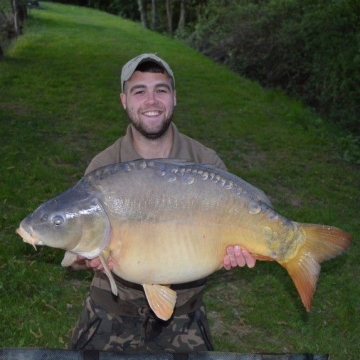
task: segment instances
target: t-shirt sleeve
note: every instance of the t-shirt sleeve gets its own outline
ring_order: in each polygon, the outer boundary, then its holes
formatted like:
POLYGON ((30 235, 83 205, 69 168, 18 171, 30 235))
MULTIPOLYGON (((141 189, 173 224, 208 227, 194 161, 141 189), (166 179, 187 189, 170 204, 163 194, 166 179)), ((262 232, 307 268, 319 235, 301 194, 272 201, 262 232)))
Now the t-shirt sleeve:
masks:
POLYGON ((85 174, 87 174, 92 171, 101 167, 120 162, 120 154, 121 142, 121 138, 120 138, 113 144, 98 154, 92 159, 85 172, 85 174))
POLYGON ((228 170, 227 169, 224 163, 216 153, 214 151, 213 158, 213 159, 211 163, 213 165, 224 170, 228 170))

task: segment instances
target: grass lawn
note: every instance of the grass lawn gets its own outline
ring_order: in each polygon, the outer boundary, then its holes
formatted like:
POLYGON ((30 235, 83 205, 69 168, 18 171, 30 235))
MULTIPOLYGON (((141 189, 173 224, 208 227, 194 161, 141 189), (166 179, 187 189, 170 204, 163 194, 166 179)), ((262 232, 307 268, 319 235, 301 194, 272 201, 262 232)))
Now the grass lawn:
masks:
POLYGON ((44 201, 75 184, 79 180, 91 158, 123 134, 128 122, 119 101, 121 66, 130 58, 143 52, 155 52, 170 63, 175 73, 178 98, 175 121, 181 131, 215 149, 231 171, 265 191, 279 212, 292 220, 338 226, 351 233, 355 239, 349 252, 323 264, 311 313, 306 313, 288 273, 276 263, 258 262, 255 268, 220 271, 210 277, 205 295, 216 351, 279 353, 288 352, 330 353, 332 359, 358 359, 360 352, 360 326, 359 233, 360 167, 344 161, 339 142, 339 131, 328 125, 299 103, 273 90, 265 90, 220 66, 179 42, 145 29, 138 24, 99 11, 44 2, 41 9, 31 10, 24 34, 11 47, 0 63, 0 142, 1 146, 0 179, 0 324, 0 347, 41 347, 62 348, 66 346, 91 280, 92 271, 70 271, 59 266, 64 252, 48 248, 40 248, 36 251, 17 236, 15 230, 22 219, 44 201))

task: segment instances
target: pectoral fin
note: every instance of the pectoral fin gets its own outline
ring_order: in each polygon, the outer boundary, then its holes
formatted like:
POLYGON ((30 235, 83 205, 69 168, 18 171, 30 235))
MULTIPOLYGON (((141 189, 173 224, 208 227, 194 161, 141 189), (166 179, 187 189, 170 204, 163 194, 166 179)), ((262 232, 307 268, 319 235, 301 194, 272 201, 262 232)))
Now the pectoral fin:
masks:
POLYGON ((65 267, 71 266, 77 259, 77 254, 70 251, 66 251, 63 259, 61 263, 62 266, 65 267))
POLYGON ((144 291, 149 304, 151 308, 154 312, 156 316, 163 320, 168 320, 171 316, 173 314, 177 296, 176 292, 166 286, 159 285, 143 284, 144 291))
POLYGON ((104 271, 108 278, 110 282, 111 288, 112 293, 116 296, 118 295, 118 290, 114 279, 111 272, 108 267, 107 264, 107 262, 105 258, 103 253, 100 253, 99 256, 100 259, 104 269, 104 271))

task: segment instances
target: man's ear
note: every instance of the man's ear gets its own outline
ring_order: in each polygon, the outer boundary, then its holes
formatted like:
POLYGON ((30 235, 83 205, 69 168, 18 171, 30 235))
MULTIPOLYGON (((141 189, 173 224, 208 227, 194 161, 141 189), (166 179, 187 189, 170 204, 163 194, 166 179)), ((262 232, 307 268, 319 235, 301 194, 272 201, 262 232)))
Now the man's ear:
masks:
POLYGON ((126 94, 124 93, 120 93, 120 99, 123 107, 126 111, 126 94))
POLYGON ((177 104, 177 101, 176 90, 174 90, 173 98, 174 100, 174 106, 178 105, 177 104))

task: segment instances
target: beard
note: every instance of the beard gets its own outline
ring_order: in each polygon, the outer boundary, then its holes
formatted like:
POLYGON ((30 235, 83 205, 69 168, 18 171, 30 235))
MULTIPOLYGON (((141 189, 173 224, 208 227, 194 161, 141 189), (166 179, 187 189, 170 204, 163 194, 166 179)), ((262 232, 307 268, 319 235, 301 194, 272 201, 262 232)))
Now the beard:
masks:
POLYGON ((145 138, 149 140, 154 140, 158 139, 164 135, 168 129, 172 121, 173 115, 174 114, 170 114, 156 129, 151 129, 140 121, 135 121, 130 116, 130 121, 137 131, 145 138))

